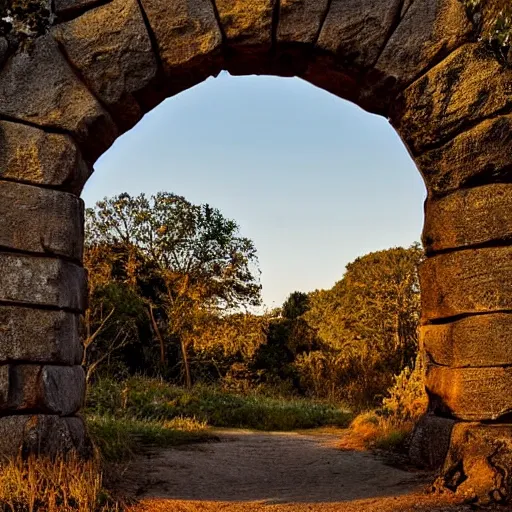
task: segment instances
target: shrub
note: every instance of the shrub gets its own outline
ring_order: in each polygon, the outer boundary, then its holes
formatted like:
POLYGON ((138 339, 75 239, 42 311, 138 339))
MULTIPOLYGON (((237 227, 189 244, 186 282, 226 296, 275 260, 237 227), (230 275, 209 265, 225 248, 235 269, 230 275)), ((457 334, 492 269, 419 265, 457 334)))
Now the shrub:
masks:
POLYGON ((387 397, 383 399, 382 407, 374 411, 361 414, 355 418, 350 427, 350 439, 353 444, 371 448, 377 448, 389 450, 400 450, 404 449, 418 419, 426 412, 428 401, 424 386, 424 367, 421 357, 418 355, 414 369, 407 367, 394 379, 394 384, 390 389, 387 397))

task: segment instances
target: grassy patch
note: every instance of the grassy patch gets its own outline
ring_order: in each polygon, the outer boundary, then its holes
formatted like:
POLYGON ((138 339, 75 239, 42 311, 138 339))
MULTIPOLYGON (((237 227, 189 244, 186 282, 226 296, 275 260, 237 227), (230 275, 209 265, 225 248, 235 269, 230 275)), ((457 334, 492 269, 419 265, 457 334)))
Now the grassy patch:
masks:
POLYGON ((168 447, 216 439, 210 432, 205 424, 189 418, 176 418, 171 421, 144 420, 129 418, 118 418, 111 416, 103 416, 87 415, 87 423, 90 434, 104 461, 109 463, 127 461, 144 446, 150 446, 168 447))
POLYGON ((334 405, 310 400, 275 398, 252 393, 246 394, 238 394, 211 387, 197 386, 190 390, 170 385, 158 380, 138 377, 130 379, 123 383, 106 380, 99 381, 90 391, 88 401, 88 409, 98 415, 107 415, 145 420, 167 421, 180 417, 192 417, 211 426, 219 427, 246 428, 268 431, 273 430, 282 431, 320 427, 328 425, 346 427, 352 418, 350 413, 334 405))

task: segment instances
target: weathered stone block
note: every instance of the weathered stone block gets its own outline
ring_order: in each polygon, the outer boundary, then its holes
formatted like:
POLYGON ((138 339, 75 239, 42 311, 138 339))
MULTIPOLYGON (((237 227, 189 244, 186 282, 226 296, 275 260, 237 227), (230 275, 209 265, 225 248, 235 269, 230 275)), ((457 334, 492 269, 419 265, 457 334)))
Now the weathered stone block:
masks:
POLYGON ((38 363, 77 365, 81 363, 83 350, 79 334, 79 315, 62 311, 41 310, 32 308, 24 308, 13 306, 0 306, 0 362, 27 361, 38 363))
POLYGON ((492 184, 469 189, 463 189, 455 192, 441 199, 428 199, 425 204, 425 222, 422 239, 427 253, 476 245, 488 242, 505 241, 512 239, 512 184, 492 184))
POLYGON ((10 59, 0 72, 0 114, 16 120, 20 120, 40 126, 72 132, 80 144, 84 155, 89 162, 94 162, 113 142, 119 133, 110 116, 81 82, 77 78, 65 60, 52 36, 48 35, 35 40, 31 52, 20 51, 10 59))
POLYGON ((306 43, 313 44, 320 30, 320 25, 326 12, 328 4, 328 0, 281 0, 279 8, 279 21, 277 31, 277 41, 280 43, 306 43))
POLYGON ((194 83, 199 65, 203 68, 203 76, 198 81, 202 80, 208 74, 209 70, 217 67, 216 62, 222 41, 222 35, 216 19, 212 3, 208 0, 141 0, 144 9, 156 39, 161 57, 165 70, 171 79, 182 80, 189 85, 194 83))
POLYGON ((79 13, 85 9, 89 8, 93 8, 94 6, 103 2, 103 0, 54 0, 54 8, 56 16, 68 16, 79 13))
POLYGON ((483 121, 473 128, 462 133, 446 144, 439 148, 429 151, 414 159, 424 179, 428 190, 431 195, 445 194, 464 185, 488 183, 505 178, 508 174, 512 165, 512 115, 506 115, 483 121))
POLYGON ((467 317, 447 324, 431 325, 425 325, 420 328, 420 342, 428 357, 433 362, 444 366, 459 367, 476 367, 512 365, 512 344, 510 340, 512 336, 512 314, 504 313, 480 315, 467 317))
POLYGON ((32 184, 59 187, 77 195, 79 195, 92 170, 83 160, 79 150, 69 136, 46 133, 45 131, 30 127, 22 124, 0 121, 0 179, 3 178, 32 184))
POLYGON ((460 422, 455 424, 452 433, 449 451, 439 479, 436 482, 435 486, 443 490, 447 488, 458 496, 470 502, 474 502, 484 505, 494 502, 503 502, 512 499, 512 474, 509 470, 512 466, 512 425, 508 424, 485 425, 477 423, 460 422))
POLYGON ((428 364, 426 374, 426 385, 430 399, 430 408, 436 413, 450 416, 457 419, 473 421, 496 420, 512 412, 512 395, 510 391, 512 384, 512 367, 451 368, 428 364))
POLYGON ((29 364, 21 365, 4 365, 2 372, 8 367, 9 394, 6 401, 0 403, 0 409, 4 411, 18 411, 28 410, 32 412, 37 411, 42 413, 55 414, 63 416, 68 416, 77 412, 83 404, 85 393, 85 377, 83 368, 79 366, 42 366, 29 364))
POLYGON ((270 48, 272 41, 273 11, 275 6, 275 0, 215 0, 221 24, 227 40, 230 45, 255 45, 270 48))
POLYGON ((0 457, 14 457, 20 454, 27 455, 31 453, 44 455, 52 457, 73 452, 77 453, 81 456, 88 457, 92 455, 92 448, 87 436, 85 426, 82 419, 78 417, 63 418, 55 415, 16 415, 0 417, 0 457))
POLYGON ((86 303, 86 272, 82 267, 60 259, 41 257, 32 257, 20 254, 0 253, 0 301, 49 306, 79 311, 84 311, 86 303))
POLYGON ((406 89, 394 104, 390 115, 392 123, 415 155, 421 154, 431 146, 446 142, 477 122, 498 114, 504 109, 512 106, 512 69, 506 68, 487 47, 484 43, 471 43, 461 47, 406 89))
POLYGON ((62 256, 79 261, 82 259, 84 210, 82 200, 71 194, 18 183, 0 181, 0 219, 2 219, 2 228, 0 232, 0 246, 5 248, 31 252, 62 256))
POLYGON ((472 28, 462 3, 458 0, 414 0, 409 8, 402 11, 403 17, 399 22, 385 46, 369 77, 370 87, 370 96, 382 96, 382 89, 390 97, 396 97, 389 92, 398 92, 411 83, 424 71, 447 55, 469 38, 472 28))
POLYGON ((512 310, 512 247, 493 247, 453 252, 428 258, 422 265, 420 269, 420 277, 422 293, 422 318, 423 324, 431 320, 450 317, 462 314, 512 310))
POLYGON ((401 0, 333 0, 321 31, 317 44, 320 49, 325 50, 335 55, 337 60, 346 66, 362 69, 372 66, 376 60, 400 12, 401 0))
POLYGON ((409 449, 409 456, 412 463, 418 467, 432 470, 440 468, 444 463, 450 444, 451 434, 455 421, 450 419, 438 417, 431 414, 426 414, 417 423, 413 432, 409 449))
POLYGON ((62 45, 68 58, 85 79, 90 88, 109 110, 121 131, 129 130, 144 114, 134 95, 143 90, 156 75, 157 67, 156 59, 153 53, 150 39, 137 0, 112 0, 110 3, 87 12, 74 20, 57 26, 52 33, 56 40, 62 45))

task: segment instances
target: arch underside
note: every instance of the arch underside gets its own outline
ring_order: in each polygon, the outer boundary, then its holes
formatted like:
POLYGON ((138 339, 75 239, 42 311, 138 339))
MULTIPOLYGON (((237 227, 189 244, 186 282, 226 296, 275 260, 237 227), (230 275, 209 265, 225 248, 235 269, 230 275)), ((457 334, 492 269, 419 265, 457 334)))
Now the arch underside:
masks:
MULTIPOLYGON (((0 451, 13 454, 22 445, 32 450, 29 439, 38 438, 49 452, 86 445, 83 424, 78 415, 84 393, 78 318, 86 306, 86 277, 81 264, 83 241, 83 207, 79 195, 98 157, 123 133, 163 100, 225 70, 233 74, 265 74, 300 77, 371 112, 387 117, 401 136, 422 175, 428 190, 423 237, 427 258, 421 270, 422 294, 422 348, 428 360, 426 382, 431 401, 417 458, 440 461, 439 439, 446 439, 446 452, 451 438, 434 433, 452 431, 446 474, 464 458, 487 454, 498 438, 508 450, 511 429, 504 423, 512 410, 512 197, 512 71, 475 32, 475 26, 460 0, 81 0, 53 0, 53 21, 47 32, 16 48, 12 36, 0 38, 0 407, 0 451), (479 448, 469 456, 462 447, 470 437, 479 448), (60 444, 51 440, 55 428, 62 432, 60 444)), ((512 482, 498 479, 490 461, 489 477, 480 488, 500 487, 500 493, 507 495, 512 482)))

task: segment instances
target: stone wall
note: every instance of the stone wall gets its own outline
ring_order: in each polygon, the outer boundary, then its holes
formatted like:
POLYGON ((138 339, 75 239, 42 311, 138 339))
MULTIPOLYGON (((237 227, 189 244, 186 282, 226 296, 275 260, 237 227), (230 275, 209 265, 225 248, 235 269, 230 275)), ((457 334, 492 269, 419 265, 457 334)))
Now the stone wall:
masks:
MULTIPOLYGON (((428 365, 426 385, 430 396, 430 411, 412 443, 417 460, 443 461, 440 445, 449 451, 442 484, 484 500, 510 497, 509 434, 507 423, 512 407, 512 207, 512 69, 481 36, 462 1, 456 0, 58 0, 42 2, 41 23, 26 27, 35 14, 19 7, 14 17, 5 11, 0 29, 0 348, 0 451, 11 455, 20 449, 51 452, 85 447, 85 431, 78 413, 83 400, 84 379, 80 364, 79 316, 85 309, 86 277, 81 265, 83 238, 83 205, 78 197, 99 156, 162 100, 219 73, 298 76, 373 113, 386 116, 402 138, 423 177, 428 191, 423 241, 428 257, 421 271, 423 302, 421 338, 428 365), (485 482, 467 464, 486 466, 485 482), (435 446, 435 438, 443 430, 446 442, 435 446), (471 449, 462 439, 475 439, 471 449), (453 468, 465 475, 456 480, 453 468)), ((488 0, 481 15, 491 17, 499 5, 488 0)), ((3 0, 3 9, 11 8, 23 0, 3 0)))

